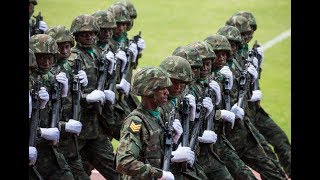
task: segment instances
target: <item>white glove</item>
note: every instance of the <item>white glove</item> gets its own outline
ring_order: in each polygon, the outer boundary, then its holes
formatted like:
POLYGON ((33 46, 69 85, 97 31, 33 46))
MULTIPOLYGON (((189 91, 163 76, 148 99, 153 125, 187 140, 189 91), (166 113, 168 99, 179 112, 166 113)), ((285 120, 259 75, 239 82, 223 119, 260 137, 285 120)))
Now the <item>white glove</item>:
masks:
POLYGON ((83 85, 81 86, 85 86, 83 87, 87 86, 88 82, 87 76, 85 71, 81 70, 80 70, 76 76, 78 77, 80 81, 79 82, 83 85))
POLYGON ((122 79, 120 83, 121 84, 116 84, 116 88, 119 89, 123 90, 126 95, 128 95, 130 90, 130 84, 127 80, 123 79, 122 79))
POLYGON ((129 49, 133 54, 132 61, 135 62, 138 54, 137 44, 132 42, 129 47, 129 49))
POLYGON ((253 79, 252 80, 253 83, 257 78, 258 76, 258 73, 255 67, 251 64, 250 64, 247 70, 248 70, 248 71, 252 76, 253 79))
POLYGON ((67 78, 65 73, 64 72, 60 72, 57 76, 56 74, 56 80, 61 83, 62 83, 62 88, 61 97, 66 97, 68 92, 68 78, 67 78))
POLYGON ((163 174, 160 179, 159 177, 158 180, 174 180, 175 179, 173 174, 169 171, 162 171, 163 174))
POLYGON ((29 92, 29 118, 31 118, 32 110, 32 100, 30 92, 30 89, 29 92))
POLYGON ((231 71, 229 67, 228 66, 224 66, 224 67, 220 69, 220 73, 224 76, 228 78, 229 78, 229 87, 225 87, 230 90, 232 88, 233 84, 233 76, 231 71))
POLYGON ((243 120, 244 114, 244 110, 236 104, 234 104, 231 109, 230 111, 234 113, 235 114, 235 118, 239 118, 239 119, 243 120))
POLYGON ((29 146, 29 162, 30 160, 29 165, 34 165, 37 159, 37 149, 35 147, 29 146))
POLYGON ((113 91, 109 90, 104 90, 106 101, 108 101, 112 103, 110 104, 114 104, 115 100, 115 93, 113 91))
POLYGON ((114 66, 116 62, 115 60, 115 56, 113 52, 112 51, 108 51, 108 53, 107 53, 105 58, 109 61, 108 72, 110 74, 112 74, 114 69, 114 66))
POLYGON ((80 133, 82 129, 82 123, 79 121, 73 119, 69 119, 69 120, 65 125, 65 131, 71 133, 77 134, 79 136, 80 133))
POLYGON ((145 42, 142 38, 139 38, 137 42, 137 45, 139 49, 139 53, 140 55, 145 48, 146 47, 145 42))
POLYGON ((261 64, 263 62, 264 58, 264 51, 262 47, 263 46, 259 46, 258 48, 257 46, 257 51, 258 53, 261 57, 261 64))
POLYGON ((260 101, 262 98, 262 94, 261 90, 254 90, 253 92, 252 90, 252 95, 250 100, 249 101, 253 102, 260 101))
POLYGON ((190 147, 184 147, 178 146, 178 148, 174 151, 172 151, 173 158, 172 156, 171 161, 173 162, 177 162, 177 163, 181 162, 185 162, 186 161, 192 166, 194 162, 195 157, 195 153, 192 151, 190 147))
POLYGON ((175 119, 173 122, 173 128, 175 132, 173 138, 173 143, 177 144, 178 141, 183 131, 182 126, 179 120, 180 119, 175 119))
POLYGON ((210 97, 206 97, 202 100, 204 101, 202 102, 204 107, 207 109, 206 112, 205 118, 206 117, 211 113, 213 109, 213 105, 212 100, 210 97))
POLYGON ((40 87, 40 90, 38 92, 40 100, 41 98, 40 105, 40 109, 44 109, 46 105, 46 103, 47 103, 49 99, 49 95, 48 92, 47 92, 45 87, 40 87))
POLYGON ((101 102, 99 103, 104 104, 105 100, 105 93, 103 91, 99 90, 93 90, 91 93, 86 96, 86 100, 88 103, 97 102, 101 102))
POLYGON ((189 94, 184 97, 188 98, 190 107, 191 107, 190 110, 190 121, 194 121, 195 117, 196 109, 195 97, 191 94, 189 94))
POLYGON ((211 88, 215 91, 216 95, 216 98, 215 105, 218 105, 220 103, 221 97, 221 90, 219 85, 216 81, 212 80, 209 84, 210 88, 211 88))
POLYGON ((216 143, 217 139, 217 135, 214 131, 208 130, 206 130, 202 133, 204 134, 200 137, 198 137, 199 142, 204 143, 216 143))
POLYGON ((54 127, 56 128, 40 128, 41 134, 41 136, 39 136, 47 140, 54 141, 59 141, 60 135, 60 130, 59 132, 58 128, 54 127))
POLYGON ((253 64, 255 68, 258 68, 259 62, 257 58, 255 57, 254 56, 252 60, 252 64, 253 64))
POLYGON ((115 57, 121 60, 122 61, 121 66, 121 72, 123 72, 127 63, 128 60, 125 52, 121 50, 120 50, 116 53, 115 57))
POLYGON ((221 112, 221 118, 225 121, 229 122, 233 125, 231 125, 231 129, 233 129, 235 120, 235 114, 233 112, 225 110, 220 110, 221 112))
POLYGON ((39 29, 43 31, 44 33, 47 29, 47 25, 46 22, 42 21, 39 21, 39 29))

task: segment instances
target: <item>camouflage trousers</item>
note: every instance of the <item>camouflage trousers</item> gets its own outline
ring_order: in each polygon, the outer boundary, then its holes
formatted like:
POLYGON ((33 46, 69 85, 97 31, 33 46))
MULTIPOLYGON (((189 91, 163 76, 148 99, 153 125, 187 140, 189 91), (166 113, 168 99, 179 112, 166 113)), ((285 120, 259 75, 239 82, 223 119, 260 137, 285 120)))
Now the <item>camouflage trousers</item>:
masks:
POLYGON ((126 101, 122 100, 121 101, 117 101, 113 112, 114 114, 115 119, 115 123, 112 127, 111 133, 109 134, 108 135, 111 141, 113 137, 114 138, 119 141, 120 139, 120 133, 122 126, 124 122, 124 119, 129 115, 131 111, 126 101))
POLYGON ((243 120, 236 119, 237 122, 233 129, 228 132, 227 137, 228 139, 235 148, 237 153, 242 160, 249 166, 253 169, 257 171, 261 175, 262 179, 280 179, 278 180, 286 179, 284 171, 280 168, 280 164, 272 158, 268 157, 263 148, 260 144, 257 137, 251 132, 255 129, 253 125, 250 121, 249 118, 245 116, 243 120))
POLYGON ((213 146, 215 151, 216 151, 220 158, 225 164, 225 165, 232 176, 235 180, 254 180, 256 179, 254 175, 250 169, 247 166, 240 158, 237 154, 234 148, 224 135, 222 135, 222 134, 218 136, 217 142, 213 146))
POLYGON ((99 134, 98 138, 92 139, 79 139, 78 141, 80 152, 84 166, 85 170, 86 171, 88 175, 90 175, 93 168, 97 169, 101 175, 105 178, 109 180, 112 180, 119 179, 119 174, 115 171, 115 167, 113 149, 111 142, 107 136, 107 135, 103 134, 99 134))
MULTIPOLYGON (((259 108, 254 118, 252 118, 252 122, 253 124, 259 131, 264 137, 266 139, 267 143, 263 144, 261 143, 262 146, 266 149, 265 147, 270 143, 273 147, 273 149, 276 154, 278 159, 279 159, 280 163, 289 177, 291 177, 291 146, 288 138, 284 132, 262 108, 259 108)), ((266 152, 270 157, 277 158, 271 154, 266 151, 266 152)))
POLYGON ((170 167, 170 171, 171 171, 175 178, 175 180, 208 180, 208 179, 203 169, 199 164, 198 162, 194 162, 193 167, 188 166, 185 171, 182 168, 181 163, 171 163, 170 167))
POLYGON ((58 148, 54 146, 50 145, 46 145, 42 145, 37 147, 38 149, 38 155, 37 160, 35 166, 36 166, 39 173, 42 177, 43 179, 58 180, 62 179, 69 180, 73 180, 74 178, 70 168, 65 158, 58 148))

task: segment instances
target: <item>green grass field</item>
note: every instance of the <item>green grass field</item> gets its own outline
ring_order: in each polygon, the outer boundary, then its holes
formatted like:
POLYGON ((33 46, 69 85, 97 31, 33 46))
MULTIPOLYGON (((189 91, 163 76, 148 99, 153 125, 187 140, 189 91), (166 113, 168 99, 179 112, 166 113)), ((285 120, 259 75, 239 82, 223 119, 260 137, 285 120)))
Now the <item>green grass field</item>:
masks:
MULTIPOLYGON (((290 0, 271 0, 265 1, 243 0, 225 0, 221 1, 205 0, 183 0, 165 1, 143 0, 132 0, 131 2, 135 5, 138 15, 133 28, 129 33, 129 38, 141 31, 142 31, 142 36, 146 42, 146 47, 142 59, 138 62, 140 67, 148 65, 158 66, 165 57, 169 55, 179 46, 202 40, 208 36, 216 33, 217 29, 224 26, 226 20, 235 12, 241 10, 246 10, 253 13, 258 24, 258 28, 250 45, 256 40, 262 45, 279 34, 291 28, 291 7, 290 0)), ((260 84, 263 94, 262 104, 265 109, 277 123, 285 132, 291 141, 291 130, 290 126, 291 116, 291 84, 290 80, 291 72, 291 38, 289 37, 265 51, 265 60, 262 66, 263 70, 260 84)), ((45 20, 49 26, 64 25, 69 28, 74 18, 81 14, 91 14, 97 10, 102 9, 106 9, 115 1, 95 0, 38 0, 38 4, 35 8, 35 16, 40 10, 45 20)))

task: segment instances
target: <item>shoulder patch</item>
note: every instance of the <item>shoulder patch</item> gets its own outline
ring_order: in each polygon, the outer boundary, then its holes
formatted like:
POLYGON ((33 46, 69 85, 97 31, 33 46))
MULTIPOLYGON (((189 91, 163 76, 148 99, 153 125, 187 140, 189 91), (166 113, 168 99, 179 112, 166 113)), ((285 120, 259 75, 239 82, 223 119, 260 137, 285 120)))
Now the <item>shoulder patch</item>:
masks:
POLYGON ((129 128, 129 131, 133 133, 139 133, 141 128, 142 122, 140 121, 132 120, 128 128, 129 128))

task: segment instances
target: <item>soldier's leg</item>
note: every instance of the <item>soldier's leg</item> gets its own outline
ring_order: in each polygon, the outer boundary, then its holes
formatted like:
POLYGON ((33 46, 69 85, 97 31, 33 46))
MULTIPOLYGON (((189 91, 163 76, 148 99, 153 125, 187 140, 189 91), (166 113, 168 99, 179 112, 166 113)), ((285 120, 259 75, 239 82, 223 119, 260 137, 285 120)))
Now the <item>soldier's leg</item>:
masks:
POLYGON ((95 139, 89 140, 88 139, 86 145, 80 152, 84 162, 87 161, 103 176, 107 179, 110 180, 117 179, 119 178, 119 174, 115 171, 114 163, 114 159, 113 148, 111 142, 107 136, 102 134, 95 139))
POLYGON ((273 120, 261 107, 258 112, 256 117, 257 117, 256 121, 253 122, 256 127, 269 143, 273 146, 274 150, 278 157, 281 164, 284 168, 289 177, 291 176, 291 146, 289 140, 287 136, 284 132, 273 120))
POLYGON ((219 156, 224 163, 234 179, 239 180, 255 180, 256 178, 255 176, 245 163, 242 161, 231 144, 224 136, 220 136, 220 138, 218 138, 218 140, 215 145, 215 148, 219 156))
POLYGON ((248 141, 246 150, 243 154, 241 158, 246 164, 256 171, 261 175, 262 179, 275 179, 282 180, 286 179, 284 171, 280 168, 279 169, 280 165, 279 162, 274 160, 266 155, 261 145, 256 142, 252 136, 252 138, 248 137, 248 139, 252 139, 248 141))
POLYGON ((89 174, 86 173, 84 168, 83 163, 80 156, 74 156, 76 157, 71 157, 67 158, 67 161, 70 167, 72 172, 75 179, 80 180, 90 180, 89 174))
POLYGON ((51 145, 45 145, 47 146, 43 146, 39 147, 38 156, 38 158, 36 164, 35 164, 39 172, 43 178, 44 179, 57 180, 62 179, 69 180, 73 180, 74 178, 70 168, 66 160, 61 152, 59 152, 59 149, 55 147, 49 146, 51 145))

